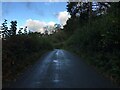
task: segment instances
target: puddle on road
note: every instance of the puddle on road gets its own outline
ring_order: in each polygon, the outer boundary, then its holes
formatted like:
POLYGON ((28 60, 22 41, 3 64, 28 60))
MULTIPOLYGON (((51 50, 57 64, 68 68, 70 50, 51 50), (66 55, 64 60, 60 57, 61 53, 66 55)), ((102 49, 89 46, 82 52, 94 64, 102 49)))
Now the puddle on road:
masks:
POLYGON ((57 63, 59 61, 57 60, 53 60, 53 62, 57 63))
POLYGON ((55 63, 55 67, 58 67, 60 64, 58 60, 53 60, 53 63, 55 63))

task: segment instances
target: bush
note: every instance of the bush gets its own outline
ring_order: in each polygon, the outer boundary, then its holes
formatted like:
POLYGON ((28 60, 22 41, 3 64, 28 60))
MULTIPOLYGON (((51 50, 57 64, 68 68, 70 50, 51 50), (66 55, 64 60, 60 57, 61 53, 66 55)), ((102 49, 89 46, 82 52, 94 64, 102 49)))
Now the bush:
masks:
POLYGON ((3 46, 2 51, 2 63, 3 79, 3 83, 8 80, 12 80, 16 78, 18 74, 22 72, 25 68, 37 61, 41 56, 44 53, 48 51, 53 49, 52 44, 48 41, 42 37, 37 37, 39 36, 32 34, 34 35, 19 35, 12 37, 8 38, 5 40, 3 40, 2 45, 3 46))

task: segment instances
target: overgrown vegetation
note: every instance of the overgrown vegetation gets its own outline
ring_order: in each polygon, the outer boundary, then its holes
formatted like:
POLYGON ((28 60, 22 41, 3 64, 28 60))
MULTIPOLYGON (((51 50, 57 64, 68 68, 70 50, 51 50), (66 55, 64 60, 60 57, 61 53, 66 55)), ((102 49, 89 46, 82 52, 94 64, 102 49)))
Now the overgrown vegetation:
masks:
POLYGON ((34 64, 36 61, 40 59, 41 55, 42 55, 46 52, 52 50, 53 48, 52 44, 46 39, 38 34, 32 33, 27 35, 22 34, 24 35, 18 35, 8 38, 7 39, 2 41, 2 46, 3 44, 2 51, 2 69, 3 73, 2 77, 3 79, 3 83, 7 81, 10 81, 16 79, 17 76, 26 68, 30 65, 34 64))
MULTIPOLYGON (((85 60, 87 60, 88 63, 92 65, 98 70, 106 76, 110 78, 116 83, 120 85, 120 35, 120 23, 119 25, 120 19, 120 14, 119 3, 111 3, 111 7, 109 10, 108 14, 103 15, 98 17, 95 17, 93 20, 92 17, 89 21, 89 19, 85 22, 86 21, 82 22, 78 19, 76 24, 77 26, 73 28, 69 23, 65 26, 68 30, 69 27, 73 33, 68 40, 67 40, 64 48, 71 51, 76 53, 77 54, 85 60)), ((74 18, 73 21, 75 20, 74 18)))
POLYGON ((42 55, 47 52, 53 50, 55 48, 60 48, 66 38, 66 36, 64 32, 58 28, 56 28, 56 32, 53 33, 55 34, 48 35, 48 33, 44 32, 46 33, 42 34, 38 32, 27 32, 27 25, 24 29, 24 34, 22 31, 23 28, 20 28, 17 35, 16 33, 15 35, 16 29, 17 31, 16 25, 17 27, 17 21, 12 21, 10 31, 7 26, 7 25, 7 21, 6 18, 3 24, 2 23, 2 28, 0 29, 4 30, 2 32, 2 72, 3 84, 7 82, 15 80, 28 66, 33 65, 36 61, 40 59, 41 55, 42 55))

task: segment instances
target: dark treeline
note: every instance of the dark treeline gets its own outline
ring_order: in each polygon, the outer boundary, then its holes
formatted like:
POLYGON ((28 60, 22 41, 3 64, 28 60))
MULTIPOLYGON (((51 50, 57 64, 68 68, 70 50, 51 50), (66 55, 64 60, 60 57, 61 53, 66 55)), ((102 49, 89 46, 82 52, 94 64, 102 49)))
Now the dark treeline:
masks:
POLYGON ((113 2, 105 3, 100 3, 94 4, 89 2, 87 3, 70 2, 69 4, 68 2, 67 9, 70 14, 71 14, 71 18, 66 22, 68 23, 64 26, 64 30, 66 34, 69 34, 69 37, 65 44, 64 48, 71 51, 76 53, 90 64, 92 65, 99 71, 104 75, 120 85, 120 35, 120 23, 119 25, 120 19, 120 2, 112 3, 113 2), (98 9, 94 10, 91 7, 95 5, 99 5, 98 9))

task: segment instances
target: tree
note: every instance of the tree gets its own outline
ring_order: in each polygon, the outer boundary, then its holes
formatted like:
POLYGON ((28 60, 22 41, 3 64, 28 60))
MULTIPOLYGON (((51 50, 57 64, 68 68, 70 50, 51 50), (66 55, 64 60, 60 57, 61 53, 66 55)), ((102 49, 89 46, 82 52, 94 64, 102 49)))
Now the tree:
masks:
POLYGON ((27 25, 24 29, 24 34, 27 34, 27 25))
POLYGON ((10 28, 12 36, 15 36, 16 35, 17 25, 17 21, 11 21, 11 28, 10 28))
POLYGON ((7 25, 7 21, 6 18, 2 24, 1 28, 2 34, 2 38, 5 38, 9 36, 9 34, 7 25))
POLYGON ((59 31, 61 27, 61 25, 59 24, 55 24, 54 26, 54 30, 57 31, 59 31))
POLYGON ((44 30, 45 35, 48 35, 48 26, 46 26, 45 25, 44 30))
POLYGON ((110 3, 100 2, 95 2, 97 3, 93 2, 68 2, 67 6, 67 10, 70 14, 72 18, 79 17, 83 19, 87 19, 86 20, 91 18, 94 16, 92 15, 97 16, 104 14, 108 13, 107 12, 107 10, 110 6, 110 3))
POLYGON ((80 2, 66 2, 68 3, 67 6, 67 11, 70 13, 71 17, 72 18, 68 19, 67 23, 64 27, 66 32, 67 30, 67 33, 71 33, 72 34, 75 30, 75 28, 79 27, 79 28, 81 27, 88 22, 90 23, 88 24, 90 24, 93 18, 93 17, 97 17, 101 15, 107 14, 108 11, 107 11, 110 6, 110 3, 100 2, 88 2, 82 1, 80 2), (74 21, 74 25, 73 23, 74 21))
POLYGON ((22 34, 22 29, 24 28, 20 28, 18 32, 19 36, 20 35, 22 34))

